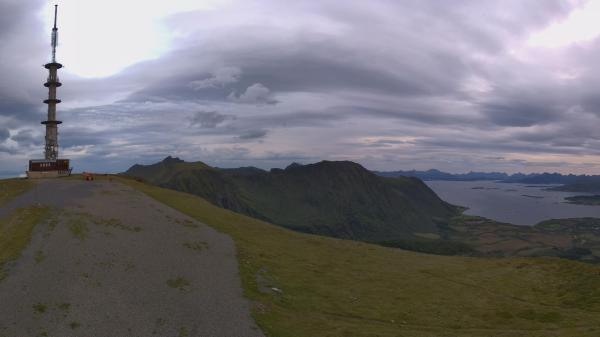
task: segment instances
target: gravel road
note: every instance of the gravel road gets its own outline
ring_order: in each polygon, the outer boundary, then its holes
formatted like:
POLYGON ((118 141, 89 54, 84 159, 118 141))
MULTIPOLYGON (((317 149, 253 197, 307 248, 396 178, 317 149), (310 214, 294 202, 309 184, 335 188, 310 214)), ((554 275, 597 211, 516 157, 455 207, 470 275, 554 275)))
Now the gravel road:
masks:
POLYGON ((0 217, 17 208, 39 203, 53 207, 53 216, 46 222, 37 226, 30 244, 19 259, 8 266, 8 276, 0 282, 0 336, 120 337, 155 336, 249 337, 264 336, 250 316, 250 304, 243 296, 233 241, 228 237, 118 182, 100 181, 90 182, 60 179, 40 182, 35 189, 0 208, 0 217))

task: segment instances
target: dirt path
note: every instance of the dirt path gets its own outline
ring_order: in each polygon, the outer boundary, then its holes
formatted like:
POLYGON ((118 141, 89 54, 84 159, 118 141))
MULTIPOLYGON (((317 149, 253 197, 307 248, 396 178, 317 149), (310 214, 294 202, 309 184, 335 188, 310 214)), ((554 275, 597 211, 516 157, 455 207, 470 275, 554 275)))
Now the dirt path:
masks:
POLYGON ((53 219, 37 226, 31 243, 19 259, 10 266, 8 277, 0 282, 0 336, 72 336, 107 337, 164 336, 242 337, 264 336, 250 317, 249 303, 243 298, 234 245, 230 238, 118 182, 92 182, 61 180, 41 182, 36 188, 0 209, 0 215, 18 207, 39 203, 56 208, 53 219))

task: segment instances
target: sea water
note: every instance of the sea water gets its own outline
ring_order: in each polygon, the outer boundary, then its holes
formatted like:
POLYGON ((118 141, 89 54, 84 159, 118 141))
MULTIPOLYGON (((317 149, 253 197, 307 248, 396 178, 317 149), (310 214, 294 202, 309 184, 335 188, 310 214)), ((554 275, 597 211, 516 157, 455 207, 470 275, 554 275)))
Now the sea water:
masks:
POLYGON ((531 185, 485 181, 427 181, 426 184, 444 200, 452 204, 470 208, 464 214, 481 216, 498 221, 522 225, 533 225, 541 221, 550 219, 584 217, 600 217, 600 206, 577 205, 566 203, 565 197, 577 195, 586 195, 586 193, 561 192, 548 190, 553 185, 531 185))

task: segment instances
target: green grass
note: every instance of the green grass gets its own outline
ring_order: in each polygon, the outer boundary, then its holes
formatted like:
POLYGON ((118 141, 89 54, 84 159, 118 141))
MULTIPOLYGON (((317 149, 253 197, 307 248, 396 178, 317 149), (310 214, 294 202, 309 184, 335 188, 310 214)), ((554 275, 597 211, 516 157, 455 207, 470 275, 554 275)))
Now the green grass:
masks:
POLYGON ((178 336, 181 337, 187 337, 189 336, 189 332, 187 328, 183 327, 182 326, 179 330, 179 332, 178 336))
POLYGON ((71 304, 69 303, 61 303, 57 305, 57 308, 61 310, 61 311, 68 312, 70 310, 71 304))
POLYGON ((39 250, 37 250, 34 256, 34 259, 36 263, 41 263, 45 258, 46 257, 43 251, 39 250))
POLYGON ((600 336, 600 268, 593 265, 553 258, 473 258, 430 255, 356 242, 302 234, 219 208, 195 196, 123 179, 125 183, 174 208, 231 236, 236 242, 241 277, 245 294, 253 303, 253 317, 268 336, 286 337, 341 336, 371 337, 428 336, 600 336))
POLYGON ((91 220, 94 224, 103 226, 107 227, 111 227, 126 231, 137 232, 141 232, 142 228, 138 226, 128 226, 123 224, 120 220, 113 218, 108 218, 92 217, 90 214, 89 217, 93 219, 91 220))
POLYGON ((172 288, 177 289, 181 291, 186 291, 188 290, 190 286, 190 281, 182 277, 178 277, 176 278, 167 280, 167 285, 172 288))
POLYGON ((27 191, 34 186, 34 183, 28 180, 20 179, 9 179, 5 180, 0 180, 0 208, 15 197, 27 191))
POLYGON ((69 220, 69 222, 68 227, 73 236, 77 238, 82 241, 86 239, 89 230, 85 219, 81 217, 74 217, 69 220))
POLYGON ((46 312, 48 308, 47 304, 39 303, 34 305, 33 304, 33 309, 35 313, 41 314, 46 312))
POLYGON ((33 230, 36 225, 44 221, 50 213, 49 209, 45 207, 31 207, 18 209, 7 217, 0 219, 0 280, 5 276, 4 267, 5 263, 18 258, 23 250, 30 242, 33 230))
POLYGON ((198 241, 194 241, 196 242, 187 242, 183 243, 183 246, 189 249, 194 250, 200 252, 208 248, 208 246, 206 242, 198 241))

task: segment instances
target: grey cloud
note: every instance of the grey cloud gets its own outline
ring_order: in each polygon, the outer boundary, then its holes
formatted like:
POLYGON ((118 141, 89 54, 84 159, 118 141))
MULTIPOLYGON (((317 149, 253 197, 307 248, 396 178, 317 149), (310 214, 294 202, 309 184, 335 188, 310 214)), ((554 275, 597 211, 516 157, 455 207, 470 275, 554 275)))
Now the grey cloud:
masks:
POLYGON ((43 117, 41 112, 44 107, 40 99, 38 104, 35 104, 21 101, 14 99, 9 99, 0 97, 0 116, 10 117, 14 120, 17 120, 23 122, 33 122, 40 121, 43 117))
POLYGON ((197 91, 208 88, 224 87, 226 85, 238 82, 242 71, 238 68, 232 67, 223 67, 214 72, 210 77, 200 80, 196 80, 189 83, 189 85, 192 89, 197 91))
POLYGON ((81 128, 69 128, 61 132, 60 140, 60 144, 63 148, 67 148, 79 146, 107 144, 110 140, 109 135, 107 133, 95 131, 91 129, 81 128))
POLYGON ((1 144, 0 145, 0 153, 4 153, 13 155, 18 153, 18 152, 15 148, 11 147, 1 144))
POLYGON ((580 138, 571 137, 567 137, 565 138, 557 139, 553 141, 552 142, 551 144, 558 147, 581 147, 585 145, 585 140, 580 138))
POLYGON ((453 149, 467 153, 473 150, 483 151, 489 153, 490 151, 503 153, 506 152, 511 153, 534 154, 542 153, 551 154, 561 154, 580 155, 587 152, 595 155, 600 154, 600 148, 594 149, 584 149, 580 147, 562 146, 557 146, 553 143, 547 144, 528 143, 515 141, 508 139, 502 139, 502 141, 495 141, 486 140, 485 142, 475 139, 450 139, 441 137, 437 139, 425 139, 419 140, 415 143, 426 147, 442 148, 453 149))
MULTIPOLYGON (((357 90, 403 96, 410 95, 432 95, 457 94, 458 83, 468 74, 469 68, 458 55, 438 52, 416 55, 393 61, 386 67, 378 67, 369 62, 370 55, 355 55, 348 61, 344 55, 353 55, 356 51, 333 40, 318 43, 310 41, 295 41, 278 45, 268 42, 270 45, 224 54, 218 48, 215 52, 220 62, 235 65, 240 68, 242 73, 236 82, 228 82, 226 86, 212 85, 212 74, 206 74, 210 69, 199 69, 197 74, 190 74, 189 70, 147 86, 127 99, 129 101, 143 101, 150 97, 161 97, 169 99, 206 100, 224 100, 228 98, 242 102, 246 101, 252 103, 256 100, 264 102, 275 102, 268 96, 272 88, 275 92, 291 92, 298 91, 321 92, 344 90, 357 90), (293 44, 305 44, 303 49, 294 48, 293 44), (207 77, 207 79, 197 82, 196 77, 207 77), (277 52, 281 50, 293 50, 293 53, 277 52), (201 83, 198 87, 189 83, 201 83)), ((195 53, 205 56, 205 50, 199 49, 183 55, 172 55, 164 62, 177 63, 185 63, 192 62, 188 58, 195 53)))
POLYGON ((0 128, 0 143, 4 141, 9 138, 10 134, 9 130, 6 128, 0 128))
POLYGON ((491 122, 501 126, 530 126, 534 125, 545 124, 554 120, 561 111, 547 104, 535 104, 535 102, 529 101, 522 102, 487 103, 482 106, 482 111, 487 115, 491 122))
MULTIPOLYGON (((509 0, 499 2, 464 0, 447 2, 415 0, 397 1, 385 0, 344 3, 337 1, 288 2, 261 0, 252 3, 240 2, 210 11, 180 13, 168 20, 168 28, 185 34, 172 41, 172 50, 156 59, 142 62, 106 79, 82 79, 64 72, 60 98, 79 107, 59 110, 64 123, 60 139, 62 149, 78 149, 75 164, 125 168, 131 161, 155 161, 168 154, 232 165, 285 165, 284 161, 296 157, 363 160, 367 167, 383 166, 396 169, 411 162, 453 169, 501 166, 510 169, 528 166, 528 162, 493 159, 510 155, 593 155, 600 151, 600 133, 589 126, 597 125, 600 108, 595 89, 600 83, 599 46, 566 49, 564 57, 550 53, 556 60, 539 58, 532 62, 510 55, 510 49, 521 44, 529 34, 565 17, 576 3, 556 0, 529 1, 509 0), (556 69, 585 68, 586 72, 576 80, 568 83, 555 78, 556 69), (466 85, 472 78, 484 81, 486 90, 466 85), (119 97, 122 101, 96 103, 98 97, 119 97), (397 141, 393 136, 412 136, 415 142, 397 141), (379 139, 364 146, 360 139, 373 136, 379 139), (309 156, 303 152, 307 147, 315 150, 309 156)), ((4 56, 0 69, 12 85, 0 84, 0 124, 12 131, 17 147, 0 149, 4 153, 19 153, 44 141, 40 124, 45 108, 40 102, 46 94, 41 84, 45 75, 39 65, 47 56, 47 36, 31 13, 46 5, 43 1, 7 1, 0 3, 0 55, 4 56), (27 130, 39 126, 39 133, 27 130)), ((11 169, 23 158, 13 155, 1 157, 0 170, 11 169)))
POLYGON ((202 128, 214 128, 216 127, 225 121, 229 119, 234 119, 234 117, 230 115, 219 114, 218 112, 214 111, 200 111, 195 113, 191 120, 191 126, 199 126, 202 128))
POLYGON ((34 135, 34 134, 33 130, 27 129, 23 130, 21 130, 11 137, 12 140, 16 142, 21 146, 41 145, 43 140, 43 136, 39 135, 34 135))
POLYGON ((251 140, 260 139, 266 137, 266 136, 268 132, 267 130, 250 130, 240 135, 238 138, 242 140, 251 140))
POLYGON ((299 111, 287 113, 280 113, 272 115, 265 115, 240 118, 240 123, 244 123, 244 125, 255 127, 277 127, 281 128, 296 127, 326 127, 351 117, 345 113, 341 113, 336 109, 325 109, 322 111, 299 111))
POLYGON ((405 141, 389 139, 381 139, 376 141, 360 144, 367 147, 370 147, 377 148, 382 147, 391 147, 397 145, 405 144, 409 144, 409 142, 405 141))
POLYGON ((12 0, 7 0, 0 3, 0 13, 2 13, 2 20, 0 20, 0 37, 5 34, 9 34, 14 31, 16 26, 21 23, 23 19, 27 19, 27 15, 38 10, 40 5, 43 5, 44 2, 40 0, 32 1, 28 0, 24 1, 12 0))
POLYGON ((411 104, 404 106, 393 107, 365 106, 339 106, 329 109, 343 115, 349 115, 370 117, 392 119, 409 120, 425 124, 438 125, 463 124, 467 123, 480 125, 484 122, 479 118, 471 116, 459 115, 441 111, 444 107, 439 107, 423 105, 422 106, 411 104))
POLYGON ((245 91, 239 94, 232 92, 228 97, 228 99, 233 101, 242 103, 267 104, 274 104, 277 102, 272 97, 271 91, 266 87, 260 83, 255 83, 245 89, 245 91))

